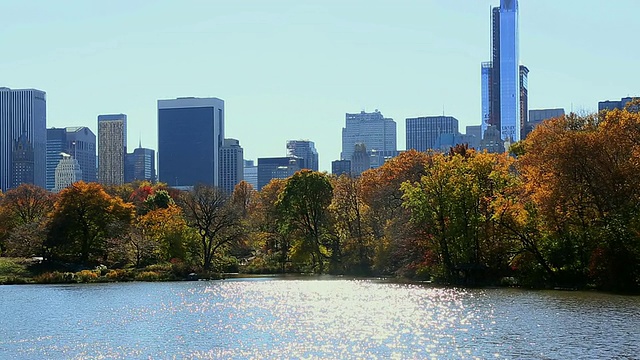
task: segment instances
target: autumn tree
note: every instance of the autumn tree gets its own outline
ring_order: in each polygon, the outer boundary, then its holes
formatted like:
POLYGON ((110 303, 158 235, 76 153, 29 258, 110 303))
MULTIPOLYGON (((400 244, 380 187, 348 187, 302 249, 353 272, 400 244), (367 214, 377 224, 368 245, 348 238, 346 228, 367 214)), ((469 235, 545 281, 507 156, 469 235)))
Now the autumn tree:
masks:
POLYGON ((340 247, 337 239, 333 238, 329 228, 329 215, 328 208, 331 202, 333 189, 327 175, 309 170, 301 170, 288 178, 276 204, 284 225, 297 232, 298 238, 293 250, 299 257, 310 256, 312 268, 319 273, 323 273, 326 259, 330 260, 332 269, 336 268, 340 258, 340 247))
POLYGON ((46 226, 47 216, 53 207, 53 196, 43 188, 30 184, 23 184, 18 187, 10 190, 0 199, 0 239, 4 244, 6 254, 13 256, 24 256, 43 255, 43 245, 46 232, 46 226))
POLYGON ((215 187, 199 184, 190 191, 182 193, 179 203, 184 213, 188 226, 197 231, 199 238, 199 253, 203 270, 211 270, 215 257, 219 251, 238 241, 244 234, 244 230, 240 221, 240 212, 232 203, 229 195, 222 189, 215 187))
POLYGON ((255 256, 252 266, 256 271, 277 271, 284 273, 288 270, 287 266, 290 264, 290 255, 292 235, 287 225, 282 221, 283 217, 277 204, 278 200, 286 184, 286 180, 282 179, 273 179, 256 194, 255 202, 255 206, 251 207, 249 218, 250 226, 252 230, 251 241, 251 245, 255 250, 255 256))
POLYGON ((98 183, 85 183, 81 181, 61 191, 58 195, 52 213, 46 244, 50 250, 52 256, 86 264, 95 261, 108 261, 109 251, 108 240, 121 238, 126 235, 134 215, 134 206, 125 203, 119 198, 108 195, 98 183))
POLYGON ((333 198, 330 208, 334 221, 334 230, 339 238, 342 245, 342 255, 343 259, 342 264, 344 270, 349 273, 369 274, 372 266, 374 250, 372 246, 372 236, 371 231, 365 219, 368 208, 362 198, 359 180, 347 175, 342 175, 332 180, 333 192, 333 198))

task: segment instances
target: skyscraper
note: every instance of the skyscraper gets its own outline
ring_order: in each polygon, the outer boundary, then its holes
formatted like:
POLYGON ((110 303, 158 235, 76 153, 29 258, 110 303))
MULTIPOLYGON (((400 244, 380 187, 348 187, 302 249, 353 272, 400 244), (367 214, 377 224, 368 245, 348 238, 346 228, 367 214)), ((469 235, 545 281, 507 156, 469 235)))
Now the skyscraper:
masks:
POLYGON ((71 154, 61 153, 61 159, 58 163, 55 170, 55 184, 52 190, 57 193, 76 182, 82 180, 82 171, 80 168, 79 162, 70 155, 71 154))
POLYGON ((44 188, 46 181, 46 95, 43 91, 32 89, 19 89, 13 90, 2 86, 0 90, 0 190, 5 191, 18 186, 22 183, 31 183, 44 188))
POLYGON ((127 151, 126 146, 127 142, 126 129, 127 116, 123 114, 98 115, 98 181, 104 185, 120 185, 124 184, 125 178, 125 158, 127 151))
POLYGON ((272 179, 285 179, 291 176, 296 172, 302 169, 301 163, 303 159, 295 157, 274 157, 272 158, 258 158, 258 185, 257 190, 261 190, 263 186, 267 185, 272 179))
POLYGON ((128 183, 138 180, 144 180, 152 182, 156 182, 155 157, 155 152, 153 149, 143 148, 140 143, 138 148, 134 149, 133 153, 129 153, 126 155, 125 168, 125 182, 128 183))
POLYGON ((298 157, 304 159, 304 163, 303 168, 309 169, 314 171, 318 171, 319 167, 318 153, 315 147, 314 142, 307 140, 288 140, 286 144, 288 155, 298 157))
POLYGON ((96 153, 96 136, 89 128, 82 126, 77 127, 55 128, 47 128, 46 159, 46 190, 53 190, 55 186, 55 170, 62 157, 61 153, 68 154, 78 161, 82 174, 81 180, 88 182, 96 182, 97 178, 96 153))
POLYGON ((341 160, 350 160, 355 149, 355 144, 364 144, 369 154, 374 150, 384 157, 397 156, 397 149, 396 124, 394 120, 390 118, 385 118, 377 109, 372 113, 367 113, 363 111, 353 114, 346 113, 345 126, 342 130, 342 145, 341 160))
POLYGON ((483 62, 481 66, 482 120, 481 124, 483 135, 489 125, 499 128, 502 140, 508 140, 512 142, 520 140, 527 115, 528 90, 527 86, 529 69, 519 64, 518 0, 501 0, 500 7, 491 8, 491 50, 492 62, 483 62))
POLYGON ((458 134, 458 120, 451 116, 427 116, 429 117, 406 118, 406 148, 424 152, 424 151, 437 149, 437 140, 441 134, 458 134))
MULTIPOLYGON (((612 101, 608 100, 599 102, 598 105, 598 111, 607 110, 612 110, 616 109, 623 110, 627 105, 629 103, 635 100, 640 100, 640 97, 625 97, 618 101, 612 101)), ((635 106, 631 106, 629 110, 632 112, 640 112, 640 107, 633 105, 635 106)))
POLYGON ((175 187, 190 187, 200 183, 210 185, 219 186, 220 174, 220 149, 223 143, 224 135, 224 101, 217 98, 199 98, 190 97, 167 100, 158 100, 158 168, 159 180, 175 187))
POLYGON ((220 164, 221 168, 220 175, 220 187, 229 193, 233 192, 235 187, 244 177, 244 168, 243 149, 240 145, 239 141, 235 139, 224 139, 220 154, 221 152, 220 164))
POLYGON ((248 182, 254 189, 258 190, 258 167, 254 164, 254 160, 244 160, 243 173, 243 177, 244 181, 248 182))

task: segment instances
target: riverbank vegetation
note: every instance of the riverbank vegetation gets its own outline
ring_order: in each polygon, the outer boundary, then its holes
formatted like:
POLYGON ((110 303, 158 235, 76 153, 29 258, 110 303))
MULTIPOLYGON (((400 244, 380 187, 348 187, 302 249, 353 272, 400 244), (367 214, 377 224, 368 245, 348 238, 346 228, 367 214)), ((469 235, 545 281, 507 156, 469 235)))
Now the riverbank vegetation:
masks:
POLYGON ((542 123, 523 141, 512 145, 510 154, 483 154, 459 145, 444 154, 407 151, 356 178, 302 170, 286 180, 273 180, 259 191, 242 181, 231 195, 212 187, 199 185, 190 191, 179 191, 162 184, 137 183, 114 187, 79 182, 55 195, 28 184, 9 191, 0 198, 0 249, 2 257, 42 257, 43 263, 22 263, 0 258, 0 282, 10 282, 7 275, 46 283, 48 278, 75 281, 105 281, 186 279, 189 275, 217 272, 277 273, 324 273, 372 276, 397 276, 457 285, 516 285, 534 287, 594 288, 610 292, 640 292, 640 114, 619 110, 584 116, 572 114, 542 123))

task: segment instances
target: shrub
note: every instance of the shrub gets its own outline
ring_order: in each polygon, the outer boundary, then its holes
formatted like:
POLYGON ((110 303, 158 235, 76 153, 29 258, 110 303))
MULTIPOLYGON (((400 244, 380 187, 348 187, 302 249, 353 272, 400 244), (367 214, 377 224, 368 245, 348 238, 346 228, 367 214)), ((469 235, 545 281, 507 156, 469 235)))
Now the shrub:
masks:
POLYGON ((48 284, 69 283, 76 282, 76 274, 68 272, 64 273, 56 271, 52 272, 47 272, 37 275, 34 279, 35 283, 48 284))
POLYGON ((83 270, 75 274, 78 281, 83 283, 94 282, 98 279, 98 275, 95 271, 89 270, 83 270))
POLYGON ((158 272, 152 271, 144 271, 140 273, 139 273, 135 276, 135 280, 142 281, 156 281, 160 280, 160 275, 158 272))

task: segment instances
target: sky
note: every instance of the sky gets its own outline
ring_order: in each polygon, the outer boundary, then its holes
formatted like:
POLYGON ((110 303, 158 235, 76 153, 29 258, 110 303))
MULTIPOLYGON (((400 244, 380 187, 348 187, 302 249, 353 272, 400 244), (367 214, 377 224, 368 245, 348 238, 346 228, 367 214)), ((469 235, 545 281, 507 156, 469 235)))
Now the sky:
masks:
MULTIPOLYGON (((0 86, 15 88, 36 88, 47 92, 47 127, 86 126, 97 132, 97 115, 122 112, 128 115, 128 148, 145 147, 157 149, 157 100, 191 96, 219 98, 225 100, 225 137, 239 139, 246 159, 286 155, 286 140, 303 139, 313 140, 319 153, 320 170, 330 171, 330 162, 339 158, 341 147, 341 130, 345 125, 345 113, 378 110, 397 122, 398 150, 405 149, 405 118, 447 114, 459 120, 461 133, 467 125, 480 124, 480 62, 490 60, 490 7, 499 5, 499 0, 123 0, 0 0, 0 86)), ((529 68, 529 109, 564 107, 565 111, 596 112, 598 101, 640 95, 639 47, 635 38, 640 32, 640 0, 601 1, 520 0, 520 62, 529 68)))

